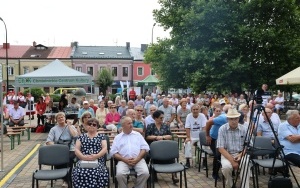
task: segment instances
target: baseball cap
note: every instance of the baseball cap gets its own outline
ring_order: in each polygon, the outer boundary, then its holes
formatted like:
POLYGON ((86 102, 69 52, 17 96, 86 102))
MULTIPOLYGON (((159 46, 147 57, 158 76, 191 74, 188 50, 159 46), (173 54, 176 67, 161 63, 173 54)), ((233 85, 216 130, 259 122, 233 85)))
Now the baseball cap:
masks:
POLYGON ((88 101, 84 101, 83 104, 89 104, 89 102, 88 101))

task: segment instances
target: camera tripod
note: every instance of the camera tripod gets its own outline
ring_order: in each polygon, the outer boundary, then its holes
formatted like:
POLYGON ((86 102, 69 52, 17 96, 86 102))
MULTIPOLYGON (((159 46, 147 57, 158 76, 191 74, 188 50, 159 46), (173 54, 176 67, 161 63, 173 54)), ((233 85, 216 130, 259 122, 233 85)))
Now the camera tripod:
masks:
MULTIPOLYGON (((285 153, 284 155, 283 147, 280 143, 272 122, 268 116, 266 115, 267 122, 271 129, 274 136, 273 140, 275 149, 273 150, 261 148, 258 146, 254 147, 255 145, 257 128, 258 128, 260 118, 262 113, 267 114, 264 107, 260 104, 255 107, 252 105, 250 116, 250 120, 249 124, 245 138, 242 152, 242 156, 249 158, 249 161, 243 160, 239 166, 236 174, 239 174, 239 172, 243 172, 241 178, 240 187, 245 187, 246 180, 251 162, 256 166, 255 159, 258 155, 262 151, 266 153, 271 153, 275 156, 272 160, 270 181, 275 174, 275 163, 281 162, 283 170, 283 176, 285 178, 289 177, 288 170, 292 173, 293 178, 294 178, 297 185, 300 188, 299 184, 295 175, 289 163, 285 158, 285 153)), ((253 177, 253 186, 258 187, 258 177, 253 177)), ((233 183, 233 188, 236 188, 237 181, 239 176, 236 176, 233 183)), ((257 172, 255 175, 258 176, 257 172)))

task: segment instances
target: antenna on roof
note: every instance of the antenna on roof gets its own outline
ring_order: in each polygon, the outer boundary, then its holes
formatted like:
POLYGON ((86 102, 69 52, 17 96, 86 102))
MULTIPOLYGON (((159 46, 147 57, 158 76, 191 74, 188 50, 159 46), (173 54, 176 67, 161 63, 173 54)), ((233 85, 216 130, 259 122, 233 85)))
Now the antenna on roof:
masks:
POLYGON ((117 38, 114 40, 113 41, 117 47, 118 43, 118 38, 117 38))

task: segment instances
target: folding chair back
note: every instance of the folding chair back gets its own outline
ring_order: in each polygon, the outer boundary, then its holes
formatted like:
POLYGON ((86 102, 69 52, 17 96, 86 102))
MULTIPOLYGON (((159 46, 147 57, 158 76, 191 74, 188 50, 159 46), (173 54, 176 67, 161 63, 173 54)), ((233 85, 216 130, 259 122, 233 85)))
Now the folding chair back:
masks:
POLYGON ((42 146, 39 150, 38 164, 41 165, 45 165, 56 166, 69 163, 69 147, 65 145, 56 144, 52 145, 42 146))
POLYGON ((165 161, 177 158, 179 158, 179 150, 178 145, 176 141, 166 140, 162 140, 160 141, 156 141, 151 143, 150 147, 150 151, 151 159, 154 160, 165 161))
POLYGON ((275 148, 272 145, 272 143, 271 138, 267 137, 260 136, 256 136, 253 142, 253 153, 251 153, 255 156, 261 156, 265 155, 272 154, 275 152, 275 148))
POLYGON ((199 139, 201 147, 202 146, 209 146, 206 141, 206 132, 205 131, 201 131, 199 134, 199 139))

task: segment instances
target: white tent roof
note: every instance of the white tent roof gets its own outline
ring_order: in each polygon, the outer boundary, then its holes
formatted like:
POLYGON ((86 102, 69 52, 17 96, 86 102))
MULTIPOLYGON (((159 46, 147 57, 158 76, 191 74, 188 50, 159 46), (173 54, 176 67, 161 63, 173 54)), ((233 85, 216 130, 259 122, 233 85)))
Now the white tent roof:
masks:
POLYGON ((41 86, 39 87, 46 86, 66 86, 87 85, 91 84, 92 80, 92 76, 75 70, 67 66, 57 59, 55 60, 49 64, 35 71, 22 75, 16 76, 15 82, 15 86, 18 87, 30 87, 41 86))
POLYGON ((295 69, 290 72, 289 72, 286 74, 277 79, 276 80, 276 84, 279 85, 287 85, 300 84, 300 67, 299 67, 295 69))

